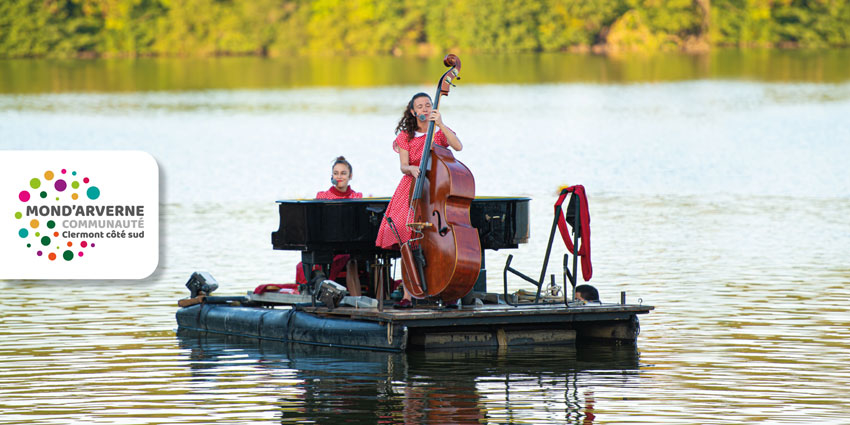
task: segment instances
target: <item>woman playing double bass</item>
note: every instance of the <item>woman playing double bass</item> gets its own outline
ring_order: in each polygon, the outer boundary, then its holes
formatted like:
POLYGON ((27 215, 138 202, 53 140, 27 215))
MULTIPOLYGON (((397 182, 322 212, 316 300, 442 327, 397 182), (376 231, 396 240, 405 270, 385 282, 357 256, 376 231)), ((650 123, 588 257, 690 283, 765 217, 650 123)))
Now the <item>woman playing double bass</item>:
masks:
MULTIPOLYGON (((391 217, 402 243, 408 241, 411 237, 411 231, 406 225, 414 220, 410 215, 410 191, 420 173, 419 166, 425 143, 429 122, 434 122, 439 129, 435 132, 433 142, 444 147, 450 147, 457 151, 462 150, 463 146, 455 133, 443 123, 440 111, 432 109, 432 99, 427 93, 417 93, 410 99, 398 124, 396 130, 397 136, 393 143, 393 150, 399 154, 400 168, 403 175, 386 210, 385 215, 391 217)), ((386 249, 399 249, 398 240, 392 231, 385 217, 381 224, 375 245, 386 249)), ((403 300, 398 304, 399 308, 411 306, 410 294, 405 291, 403 300)))

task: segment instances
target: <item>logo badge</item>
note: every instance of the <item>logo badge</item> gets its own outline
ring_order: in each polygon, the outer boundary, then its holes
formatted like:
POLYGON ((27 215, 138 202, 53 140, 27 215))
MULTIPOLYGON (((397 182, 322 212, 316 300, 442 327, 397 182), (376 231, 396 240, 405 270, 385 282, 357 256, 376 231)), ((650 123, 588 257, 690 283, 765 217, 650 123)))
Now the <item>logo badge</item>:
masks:
POLYGON ((0 266, 0 279, 142 279, 153 273, 158 263, 159 225, 158 167, 155 160, 147 153, 135 151, 0 151, 0 266))

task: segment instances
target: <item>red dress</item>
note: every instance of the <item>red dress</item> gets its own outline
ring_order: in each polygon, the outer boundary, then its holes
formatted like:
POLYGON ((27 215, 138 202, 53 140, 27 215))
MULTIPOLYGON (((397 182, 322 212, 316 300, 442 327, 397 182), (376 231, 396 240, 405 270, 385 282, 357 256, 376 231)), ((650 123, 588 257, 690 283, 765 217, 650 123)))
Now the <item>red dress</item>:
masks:
POLYGON ((354 199, 363 198, 362 193, 354 191, 349 185, 347 192, 343 192, 339 191, 335 186, 331 186, 327 191, 322 191, 317 193, 315 199, 320 200, 347 199, 354 199))
MULTIPOLYGON (((410 188, 415 184, 415 180, 412 176, 404 174, 394 193, 385 213, 385 217, 388 216, 392 218, 394 226, 403 243, 411 238, 411 230, 405 225, 412 221, 411 213, 409 207, 410 188)), ((393 143, 393 149, 398 153, 400 148, 409 152, 409 165, 418 166, 422 156, 422 152, 425 142, 426 134, 417 135, 411 140, 406 132, 400 132, 393 143)), ((386 249, 399 249, 398 241, 385 218, 381 224, 376 241, 376 246, 386 249)), ((444 147, 448 147, 448 142, 444 133, 438 129, 434 136, 434 143, 444 147)))

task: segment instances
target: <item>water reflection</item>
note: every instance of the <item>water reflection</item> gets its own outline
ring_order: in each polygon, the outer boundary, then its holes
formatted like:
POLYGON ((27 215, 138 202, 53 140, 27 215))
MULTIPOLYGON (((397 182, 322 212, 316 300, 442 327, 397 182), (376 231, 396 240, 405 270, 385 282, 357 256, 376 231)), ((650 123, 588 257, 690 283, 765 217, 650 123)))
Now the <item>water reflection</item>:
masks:
POLYGON ((260 340, 180 330, 177 337, 194 381, 215 382, 223 376, 235 373, 261 375, 260 382, 276 381, 280 396, 273 409, 283 424, 312 421, 318 423, 454 423, 458 424, 499 423, 519 421, 589 424, 594 422, 594 392, 588 385, 591 375, 595 386, 605 381, 618 386, 638 378, 639 358, 636 346, 603 344, 553 348, 543 347, 514 348, 506 350, 419 351, 408 353, 394 353, 344 349, 260 340))
MULTIPOLYGON (((290 58, 219 57, 215 58, 165 58, 66 60, 38 59, 0 60, 0 93, 179 91, 185 90, 294 88, 313 87, 367 87, 399 85, 432 84, 433 76, 442 73, 444 68, 439 58, 390 57, 290 58)), ((496 55, 463 55, 463 83, 488 84, 532 84, 574 82, 595 83, 625 83, 692 80, 697 79, 744 79, 775 82, 817 82, 840 83, 850 79, 850 53, 845 49, 799 50, 714 49, 711 53, 700 55, 673 53, 608 57, 595 55, 560 53, 496 55)))

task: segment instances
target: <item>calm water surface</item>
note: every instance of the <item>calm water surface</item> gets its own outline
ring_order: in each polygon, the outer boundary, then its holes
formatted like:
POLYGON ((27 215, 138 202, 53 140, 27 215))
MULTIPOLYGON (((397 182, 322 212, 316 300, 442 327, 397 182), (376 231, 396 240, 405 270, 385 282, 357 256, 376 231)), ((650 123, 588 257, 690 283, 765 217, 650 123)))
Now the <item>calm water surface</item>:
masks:
MULTIPOLYGON (((36 82, 3 87, 0 96, 0 146, 4 149, 136 149, 150 152, 159 162, 162 180, 161 259, 157 273, 143 281, 0 281, 0 423, 512 423, 845 423, 850 415, 846 384, 850 379, 850 176, 846 166, 850 153, 850 68, 830 66, 846 62, 850 55, 831 52, 768 61, 777 71, 741 66, 737 76, 716 58, 676 78, 593 79, 523 72, 495 81, 467 60, 463 80, 441 104, 446 123, 458 132, 466 147, 457 156, 474 171, 479 195, 516 195, 532 197, 532 239, 518 250, 488 252, 489 287, 499 289, 506 255, 515 254, 514 267, 532 274, 539 272, 557 189, 562 184, 584 184, 589 192, 593 229, 594 284, 607 302, 618 300, 620 291, 657 309, 643 317, 637 346, 598 346, 396 354, 322 348, 175 332, 176 301, 188 294, 183 285, 193 270, 208 270, 221 282, 221 295, 240 294, 259 283, 291 281, 299 254, 271 250, 269 233, 277 228, 276 199, 308 197, 325 187, 332 159, 342 153, 355 165, 353 188, 368 195, 389 196, 400 178, 390 141, 403 104, 414 91, 434 91, 426 76, 365 83, 265 80, 251 73, 232 87, 214 82, 195 87, 183 80, 156 89, 157 75, 136 76, 135 64, 112 62, 107 72, 89 63, 62 66, 49 62, 0 62, 3 85, 25 67, 36 82), (110 81, 78 83, 80 68, 110 81)), ((411 65, 378 62, 345 65, 407 70, 411 65)), ((675 57, 647 62, 651 70, 686 60, 675 57)), ((557 269, 564 248, 558 246, 551 267, 557 269)), ((555 58, 540 57, 543 71, 555 58)), ((758 55, 739 60, 760 65, 758 55)))

